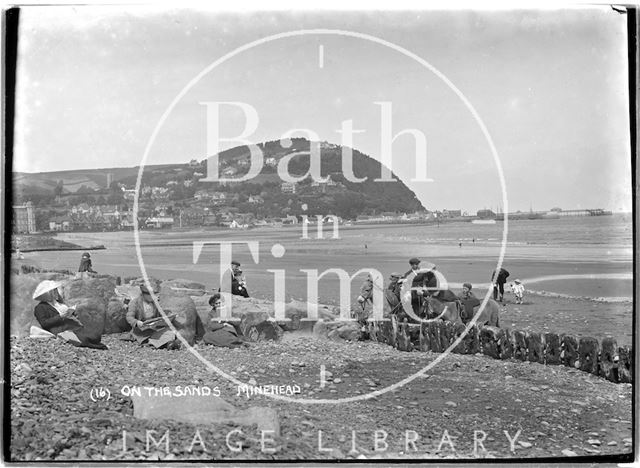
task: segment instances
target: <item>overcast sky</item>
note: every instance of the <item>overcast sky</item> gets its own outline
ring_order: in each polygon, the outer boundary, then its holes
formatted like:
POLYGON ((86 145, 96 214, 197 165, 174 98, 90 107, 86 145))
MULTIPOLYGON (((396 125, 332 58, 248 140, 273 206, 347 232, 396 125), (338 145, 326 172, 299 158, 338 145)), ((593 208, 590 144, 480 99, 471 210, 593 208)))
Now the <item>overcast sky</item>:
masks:
MULTIPOLYGON (((160 128, 146 164, 179 163, 207 157, 207 127, 219 125, 220 137, 238 136, 247 122, 239 108, 223 107, 219 122, 207 121, 204 102, 242 102, 256 110, 260 125, 249 138, 253 143, 277 139, 289 129, 311 128, 323 140, 341 144, 340 124, 349 119, 361 133, 354 134, 353 147, 375 158, 380 158, 383 134, 380 101, 392 107, 392 136, 408 128, 425 135, 428 182, 409 182, 416 174, 416 139, 407 133, 394 141, 392 169, 413 189, 427 208, 475 210, 503 206, 497 167, 484 134, 462 99, 441 78, 451 81, 474 108, 494 141, 504 173, 509 210, 600 207, 615 210, 631 211, 631 171, 629 141, 626 30, 626 17, 606 7, 552 11, 304 12, 217 13, 200 11, 80 7, 32 7, 21 10, 14 170, 31 172, 140 165, 147 144, 159 120, 180 92, 185 91, 160 128), (193 79, 214 62, 247 43, 281 33, 316 28, 345 31, 373 36, 395 47, 348 35, 311 33, 266 41, 232 56, 193 83, 193 79), (420 57, 442 74, 438 75, 401 51, 420 57)), ((222 150, 239 143, 222 142, 222 150)))

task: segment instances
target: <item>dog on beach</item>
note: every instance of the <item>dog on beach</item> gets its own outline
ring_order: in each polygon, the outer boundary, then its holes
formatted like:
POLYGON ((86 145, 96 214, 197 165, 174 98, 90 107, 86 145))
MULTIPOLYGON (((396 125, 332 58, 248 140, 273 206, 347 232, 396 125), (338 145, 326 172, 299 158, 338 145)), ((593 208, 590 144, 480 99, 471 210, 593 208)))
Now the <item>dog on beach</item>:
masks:
POLYGON ((516 300, 516 304, 523 304, 524 286, 519 279, 517 279, 512 283, 510 283, 510 287, 512 292, 515 296, 516 300))

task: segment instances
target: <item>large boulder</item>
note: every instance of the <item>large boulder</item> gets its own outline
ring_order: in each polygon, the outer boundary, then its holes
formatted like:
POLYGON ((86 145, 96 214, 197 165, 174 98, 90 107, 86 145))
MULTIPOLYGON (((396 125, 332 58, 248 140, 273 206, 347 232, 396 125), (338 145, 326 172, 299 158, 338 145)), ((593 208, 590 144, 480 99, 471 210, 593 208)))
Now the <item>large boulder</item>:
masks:
POLYGON ((314 336, 321 339, 328 339, 334 341, 356 341, 360 339, 362 326, 354 321, 327 321, 320 319, 314 324, 313 331, 314 336))
POLYGON ((202 296, 206 296, 206 287, 204 284, 184 279, 173 279, 162 282, 161 286, 162 288, 162 292, 175 295, 202 296))
POLYGON ((89 298, 100 299, 106 307, 112 297, 116 296, 117 277, 108 275, 97 275, 99 276, 72 280, 64 286, 64 295, 65 299, 68 303, 73 304, 75 298, 89 298))
POLYGON ((89 336, 99 336, 103 334, 105 327, 106 306, 100 298, 90 297, 85 297, 79 298, 75 297, 72 302, 76 305, 76 314, 78 318, 83 325, 83 329, 89 336))
POLYGON ((167 315, 174 313, 178 315, 173 321, 175 328, 190 345, 194 345, 197 335, 203 334, 202 324, 199 319, 194 302, 189 296, 179 296, 171 294, 160 293, 159 298, 160 306, 167 315))
POLYGON ((126 320, 127 307, 121 299, 114 297, 109 302, 107 305, 105 319, 104 332, 105 334, 126 332, 132 328, 126 320))
POLYGON ((274 321, 268 313, 264 312, 247 312, 242 315, 239 326, 241 332, 246 339, 253 342, 260 341, 278 341, 282 338, 283 332, 282 328, 274 321))

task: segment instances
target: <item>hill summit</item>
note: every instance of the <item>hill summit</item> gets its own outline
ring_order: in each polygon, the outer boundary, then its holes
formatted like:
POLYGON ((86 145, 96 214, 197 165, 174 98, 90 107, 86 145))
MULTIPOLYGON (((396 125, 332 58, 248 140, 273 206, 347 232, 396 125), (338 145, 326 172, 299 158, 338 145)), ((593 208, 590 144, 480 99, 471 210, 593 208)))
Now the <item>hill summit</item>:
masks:
MULTIPOLYGON (((139 194, 139 217, 179 216, 182 226, 206 224, 223 225, 240 216, 243 224, 251 225, 253 220, 264 220, 317 215, 335 215, 344 219, 355 219, 360 216, 388 213, 411 213, 425 210, 414 194, 400 179, 392 181, 375 181, 381 177, 381 163, 357 150, 352 150, 353 177, 343 174, 342 159, 342 146, 325 142, 314 143, 320 151, 320 181, 310 176, 312 142, 303 138, 292 138, 285 149, 279 139, 258 144, 263 156, 262 166, 257 174, 247 180, 233 181, 247 175, 251 168, 251 154, 248 146, 239 146, 218 153, 218 181, 212 181, 208 166, 213 160, 193 160, 182 164, 147 165, 144 169, 139 194), (296 181, 283 181, 278 172, 278 167, 286 169, 287 174, 296 181)), ((39 210, 39 229, 48 230, 48 217, 67 215, 72 218, 80 204, 94 206, 110 205, 106 211, 131 212, 139 167, 126 168, 88 169, 31 174, 14 173, 14 203, 32 201, 39 210)))

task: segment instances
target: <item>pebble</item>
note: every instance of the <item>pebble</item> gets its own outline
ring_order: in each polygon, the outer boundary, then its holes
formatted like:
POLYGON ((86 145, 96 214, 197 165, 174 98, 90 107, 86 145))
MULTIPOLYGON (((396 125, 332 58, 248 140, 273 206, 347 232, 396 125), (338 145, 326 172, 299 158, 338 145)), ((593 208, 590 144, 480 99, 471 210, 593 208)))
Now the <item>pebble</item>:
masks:
POLYGON ((609 446, 613 446, 617 445, 617 442, 615 441, 611 441, 606 444, 609 446))
POLYGON ((258 383, 257 382, 254 378, 250 378, 252 379, 249 379, 248 384, 254 386, 258 383))
POLYGON ((601 445, 601 441, 597 439, 588 439, 587 442, 588 443, 591 445, 601 445))
POLYGON ((630 438, 624 438, 623 441, 624 443, 628 443, 630 444, 632 443, 632 439, 630 438))
POLYGON ((560 452, 564 455, 568 457, 577 456, 577 453, 569 449, 564 449, 560 452))
POLYGON ((342 379, 338 378, 334 379, 333 378, 333 382, 336 384, 338 384, 342 382, 342 379))
POLYGON ((452 401, 448 401, 444 403, 448 406, 454 407, 457 407, 457 403, 456 403, 452 401))
POLYGON ((601 451, 596 449, 586 448, 583 449, 583 450, 588 453, 595 454, 601 453, 601 451))
POLYGON ((518 441, 519 444, 524 448, 528 448, 532 447, 532 444, 528 442, 522 441, 518 441))

